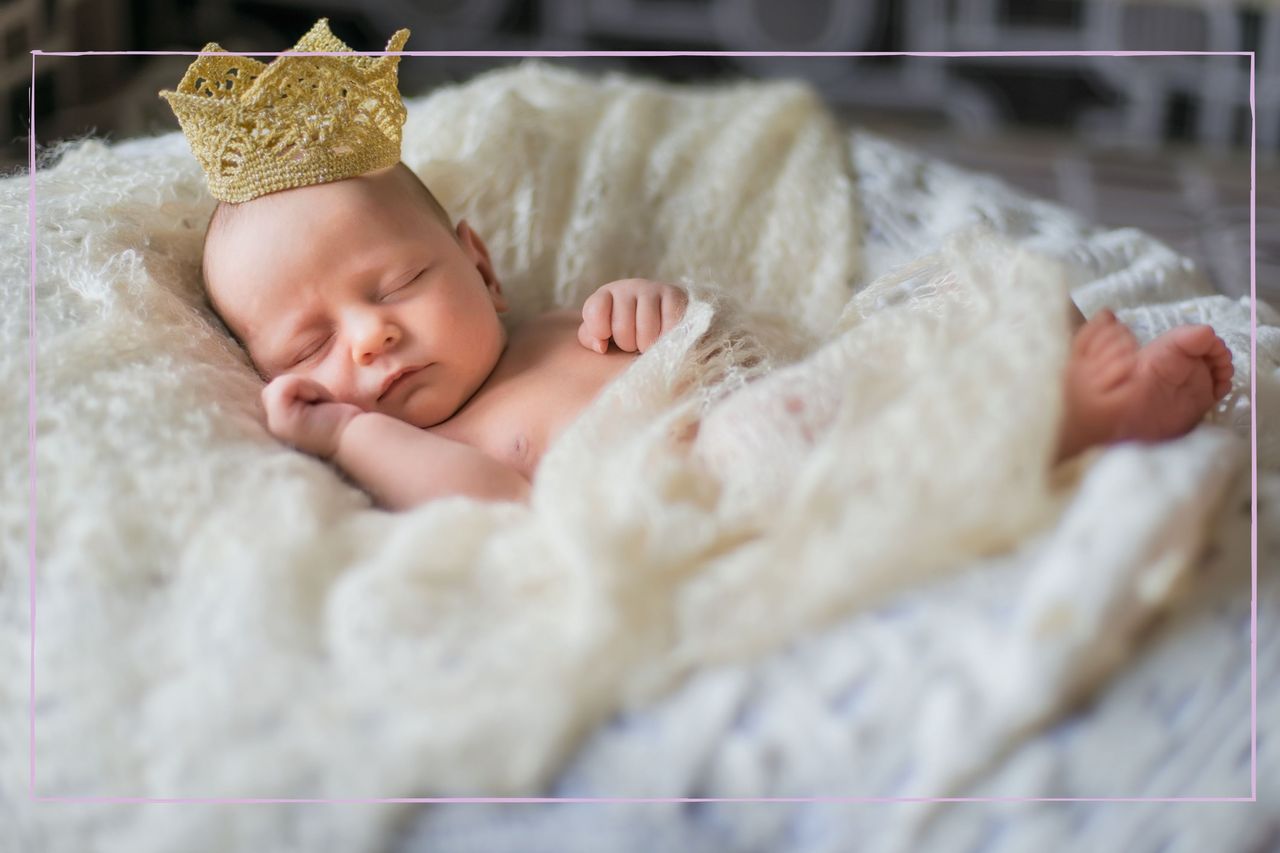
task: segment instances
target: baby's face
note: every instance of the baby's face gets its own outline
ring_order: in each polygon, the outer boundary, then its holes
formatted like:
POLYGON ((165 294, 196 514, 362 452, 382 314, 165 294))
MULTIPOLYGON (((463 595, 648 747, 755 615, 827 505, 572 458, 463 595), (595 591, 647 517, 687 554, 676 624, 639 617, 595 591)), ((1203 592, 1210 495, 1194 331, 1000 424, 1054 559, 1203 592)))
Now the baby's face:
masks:
POLYGON ((225 322, 239 336, 264 377, 298 373, 322 384, 334 398, 427 428, 448 419, 474 394, 495 367, 506 345, 506 333, 497 315, 507 307, 482 239, 461 222, 454 234, 432 211, 402 165, 343 181, 279 192, 245 205, 207 243, 205 265, 209 293, 225 322), (386 389, 392 378, 405 369, 416 371, 386 389))

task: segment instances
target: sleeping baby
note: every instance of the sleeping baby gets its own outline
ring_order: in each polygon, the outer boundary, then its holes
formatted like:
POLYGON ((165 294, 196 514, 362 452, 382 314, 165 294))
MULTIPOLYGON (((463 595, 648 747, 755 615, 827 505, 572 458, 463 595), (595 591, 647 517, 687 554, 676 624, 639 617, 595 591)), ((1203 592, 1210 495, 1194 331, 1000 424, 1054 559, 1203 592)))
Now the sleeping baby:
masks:
MULTIPOLYGON (((331 460, 387 507, 404 508, 447 494, 498 500, 525 500, 543 452, 608 382, 682 318, 687 296, 675 285, 640 279, 605 282, 580 307, 547 312, 507 332, 499 316, 508 306, 484 241, 464 220, 455 225, 410 168, 399 164, 345 180, 276 192, 238 206, 219 206, 207 232, 204 262, 207 289, 214 306, 267 380, 263 398, 270 432, 303 451, 331 460)), ((1094 445, 1133 439, 1158 440, 1186 433, 1229 390, 1232 369, 1229 351, 1208 326, 1179 326, 1141 348, 1130 331, 1106 310, 1077 329, 1064 381, 1065 408, 1058 453, 1064 459, 1094 445)))
MULTIPOLYGON (((377 160, 325 161, 318 171, 297 138, 286 135, 265 154, 269 167, 252 165, 253 149, 204 151, 209 98, 235 100, 245 80, 266 79, 287 59, 296 63, 323 58, 283 56, 270 66, 235 57, 237 74, 196 62, 176 93, 166 92, 220 202, 209 222, 203 257, 205 285, 212 305, 267 382, 262 394, 269 430, 284 442, 337 465, 383 507, 400 510, 448 495, 525 502, 545 450, 613 378, 682 319, 688 296, 676 285, 642 279, 604 282, 579 306, 549 311, 509 330, 500 318, 508 303, 483 238, 465 221, 454 222, 425 185, 398 159, 400 114, 379 125, 395 146, 384 146, 377 160)), ((1230 352, 1208 325, 1177 327, 1144 346, 1105 310, 1086 323, 1079 315, 1064 380, 1064 412, 1056 451, 1060 461, 1096 445, 1129 440, 1156 441, 1191 430, 1231 386, 1230 352)), ((370 95, 382 105, 339 153, 369 151, 368 129, 400 103, 384 89, 370 95)), ((342 95, 378 79, 375 70, 389 68, 394 93, 394 55, 359 66, 342 88, 342 95)), ((304 51, 344 49, 320 22, 297 47, 304 51)), ((245 127, 246 109, 237 101, 235 119, 245 127)), ((407 33, 401 30, 387 49, 398 49, 407 33)), ((341 58, 320 71, 342 73, 341 58)))

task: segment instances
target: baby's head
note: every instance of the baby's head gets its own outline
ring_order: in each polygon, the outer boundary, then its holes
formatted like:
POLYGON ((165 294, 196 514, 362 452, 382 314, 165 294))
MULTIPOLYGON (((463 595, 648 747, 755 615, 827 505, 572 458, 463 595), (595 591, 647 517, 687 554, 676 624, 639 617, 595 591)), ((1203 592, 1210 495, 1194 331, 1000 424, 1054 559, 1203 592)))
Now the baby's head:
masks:
POLYGON ((205 284, 211 303, 266 380, 289 372, 317 380, 335 398, 427 428, 452 416, 488 378, 506 346, 506 332, 497 314, 508 308, 483 240, 463 221, 454 228, 443 208, 409 168, 402 163, 344 180, 275 192, 238 205, 220 204, 210 221, 203 258, 205 284), (383 396, 384 387, 402 370, 417 370, 383 396))

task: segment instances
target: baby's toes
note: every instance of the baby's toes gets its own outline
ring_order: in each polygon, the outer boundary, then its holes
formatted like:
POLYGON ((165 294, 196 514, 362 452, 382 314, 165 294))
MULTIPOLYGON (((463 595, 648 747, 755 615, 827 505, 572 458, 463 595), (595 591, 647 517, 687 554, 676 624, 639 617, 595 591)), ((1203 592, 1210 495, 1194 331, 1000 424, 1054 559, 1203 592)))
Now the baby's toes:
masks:
POLYGON ((1215 363, 1211 368, 1213 380, 1215 399, 1220 399, 1230 391, 1234 374, 1234 369, 1229 360, 1225 363, 1215 363))
POLYGON ((1234 376, 1234 367, 1230 350, 1222 339, 1216 335, 1205 358, 1213 380, 1213 391, 1215 399, 1221 399, 1231 390, 1231 381, 1234 376))
POLYGON ((1213 343, 1206 357, 1214 368, 1224 366, 1230 369, 1232 366, 1232 357, 1231 352, 1223 340, 1215 335, 1213 343))
POLYGON ((1176 327, 1162 335, 1189 357, 1198 358, 1208 358, 1213 351, 1215 344, 1222 344, 1210 325, 1188 325, 1176 327))
POLYGON ((1212 357, 1206 360, 1211 370, 1215 376, 1221 375, 1230 378, 1234 375, 1234 365, 1229 355, 1223 358, 1212 357))

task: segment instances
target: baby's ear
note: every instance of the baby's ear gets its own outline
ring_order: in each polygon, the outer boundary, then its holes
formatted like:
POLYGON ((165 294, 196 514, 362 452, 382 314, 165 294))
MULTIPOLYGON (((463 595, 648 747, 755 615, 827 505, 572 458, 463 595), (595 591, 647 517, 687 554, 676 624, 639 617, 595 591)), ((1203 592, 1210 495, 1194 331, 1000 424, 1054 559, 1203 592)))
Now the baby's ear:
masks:
POLYGON ((494 306, 496 312, 500 313, 504 313, 509 310, 509 305, 504 294, 501 292, 500 285, 495 283, 495 287, 490 290, 491 296, 494 306))
POLYGON ((478 253, 487 259, 489 255, 487 247, 481 236, 463 219, 458 222, 455 230, 457 241, 469 254, 478 253))
POLYGON ((500 311, 506 311, 506 301, 502 294, 500 281, 493 267, 487 247, 478 233, 473 230, 465 220, 459 220, 456 231, 459 244, 480 272, 486 286, 494 297, 495 307, 500 311))

